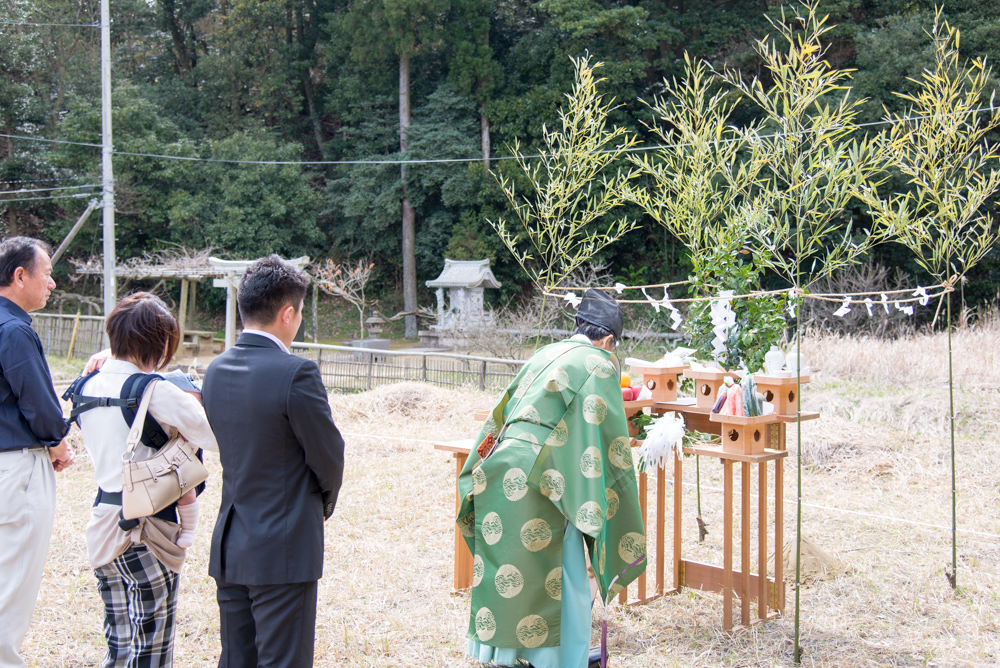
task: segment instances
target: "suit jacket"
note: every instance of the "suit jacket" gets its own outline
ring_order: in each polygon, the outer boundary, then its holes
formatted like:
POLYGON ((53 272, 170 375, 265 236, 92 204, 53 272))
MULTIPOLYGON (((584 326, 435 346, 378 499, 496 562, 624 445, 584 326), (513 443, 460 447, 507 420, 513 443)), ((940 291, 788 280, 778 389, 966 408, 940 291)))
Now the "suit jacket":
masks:
POLYGON ((217 439, 223 471, 222 501, 212 540, 209 575, 237 585, 274 585, 314 581, 322 577, 324 520, 332 514, 342 481, 344 440, 335 426, 318 367, 314 362, 283 352, 273 341, 258 335, 244 333, 233 347, 214 360, 205 374, 202 397, 206 413, 217 439))

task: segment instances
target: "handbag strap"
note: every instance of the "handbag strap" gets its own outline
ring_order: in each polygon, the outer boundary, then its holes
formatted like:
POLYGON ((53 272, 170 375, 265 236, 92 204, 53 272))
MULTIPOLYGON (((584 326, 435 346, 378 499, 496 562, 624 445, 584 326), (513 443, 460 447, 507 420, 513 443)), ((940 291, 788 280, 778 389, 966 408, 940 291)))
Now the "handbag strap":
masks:
POLYGON ((155 379, 148 383, 138 407, 136 411, 135 417, 131 426, 123 459, 131 460, 134 455, 135 450, 141 440, 145 419, 152 394, 154 386, 160 381, 155 379))

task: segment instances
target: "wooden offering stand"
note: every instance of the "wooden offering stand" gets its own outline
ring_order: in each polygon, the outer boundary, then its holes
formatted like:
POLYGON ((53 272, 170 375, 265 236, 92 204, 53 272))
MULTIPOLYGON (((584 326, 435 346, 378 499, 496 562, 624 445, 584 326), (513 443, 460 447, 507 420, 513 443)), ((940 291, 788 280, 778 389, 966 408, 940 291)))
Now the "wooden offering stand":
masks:
MULTIPOLYGON (((687 429, 720 435, 720 443, 684 447, 684 453, 719 458, 724 466, 724 490, 723 563, 722 567, 682 559, 682 504, 683 460, 674 458, 673 590, 667 593, 678 593, 684 586, 723 593, 723 630, 733 629, 733 595, 740 598, 740 624, 751 625, 751 601, 757 601, 757 621, 773 618, 785 611, 785 592, 783 566, 783 461, 787 454, 785 443, 786 425, 798 417, 778 414, 756 417, 741 417, 712 414, 710 408, 700 407, 695 399, 682 400, 658 403, 652 410, 658 414, 672 411, 683 415, 687 429), (775 512, 773 541, 776 557, 773 578, 767 575, 768 542, 767 499, 768 463, 774 461, 775 512), (759 574, 750 573, 751 466, 756 464, 758 477, 757 516, 758 528, 757 543, 759 574), (734 542, 733 538, 734 466, 740 463, 741 483, 741 509, 740 570, 733 571, 734 542)), ((819 418, 819 413, 804 413, 802 420, 819 418)), ((658 549, 663 544, 658 536, 658 549)), ((663 555, 662 547, 657 554, 663 555)))
POLYGON ((722 451, 727 454, 752 455, 759 455, 764 453, 769 434, 768 425, 779 423, 779 416, 773 415, 752 417, 725 415, 710 413, 709 418, 710 422, 720 424, 720 434, 722 451))
POLYGON ((698 370, 686 369, 682 372, 685 377, 694 379, 695 387, 696 405, 702 408, 711 409, 716 401, 719 389, 723 384, 726 377, 732 377, 734 381, 738 381, 743 372, 716 370, 698 370))
MULTIPOLYGON (((641 374, 643 378, 643 385, 651 391, 653 399, 657 401, 674 401, 677 396, 678 385, 679 385, 677 376, 686 370, 687 366, 672 367, 638 366, 632 365, 629 370, 633 374, 641 374)), ((626 402, 626 415, 632 416, 628 412, 628 406, 630 402, 626 402)))
MULTIPOLYGON (((775 408, 774 413, 782 415, 795 415, 797 408, 796 395, 799 379, 795 377, 782 377, 760 373, 754 374, 754 380, 757 386, 757 391, 764 395, 765 400, 773 404, 775 408)), ((801 384, 804 385, 810 382, 810 376, 801 376, 801 384)))

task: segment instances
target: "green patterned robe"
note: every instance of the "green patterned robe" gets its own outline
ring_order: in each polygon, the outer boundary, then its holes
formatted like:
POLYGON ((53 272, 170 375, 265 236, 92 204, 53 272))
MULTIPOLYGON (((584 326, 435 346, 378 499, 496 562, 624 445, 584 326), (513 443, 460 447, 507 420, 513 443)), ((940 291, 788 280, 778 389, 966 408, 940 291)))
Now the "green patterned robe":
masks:
POLYGON ((458 480, 461 505, 456 521, 474 557, 472 602, 468 637, 493 647, 516 648, 560 646, 562 540, 566 521, 572 522, 584 535, 602 598, 607 599, 646 570, 646 543, 616 362, 610 353, 589 344, 568 339, 539 349, 503 394, 474 442, 478 445, 489 431, 496 435, 510 411, 517 410, 501 442, 484 462, 473 449, 458 480))

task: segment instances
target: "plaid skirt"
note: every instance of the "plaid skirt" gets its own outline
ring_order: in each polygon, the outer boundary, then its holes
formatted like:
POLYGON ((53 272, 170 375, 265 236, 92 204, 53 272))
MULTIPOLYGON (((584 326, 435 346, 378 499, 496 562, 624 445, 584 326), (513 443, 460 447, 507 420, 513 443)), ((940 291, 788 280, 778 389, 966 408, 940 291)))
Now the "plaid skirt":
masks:
POLYGON ((157 560, 144 545, 139 544, 131 547, 110 563, 95 569, 99 589, 105 608, 104 630, 107 641, 107 652, 102 663, 102 668, 169 668, 173 663, 173 645, 178 594, 179 574, 170 571, 157 560))

